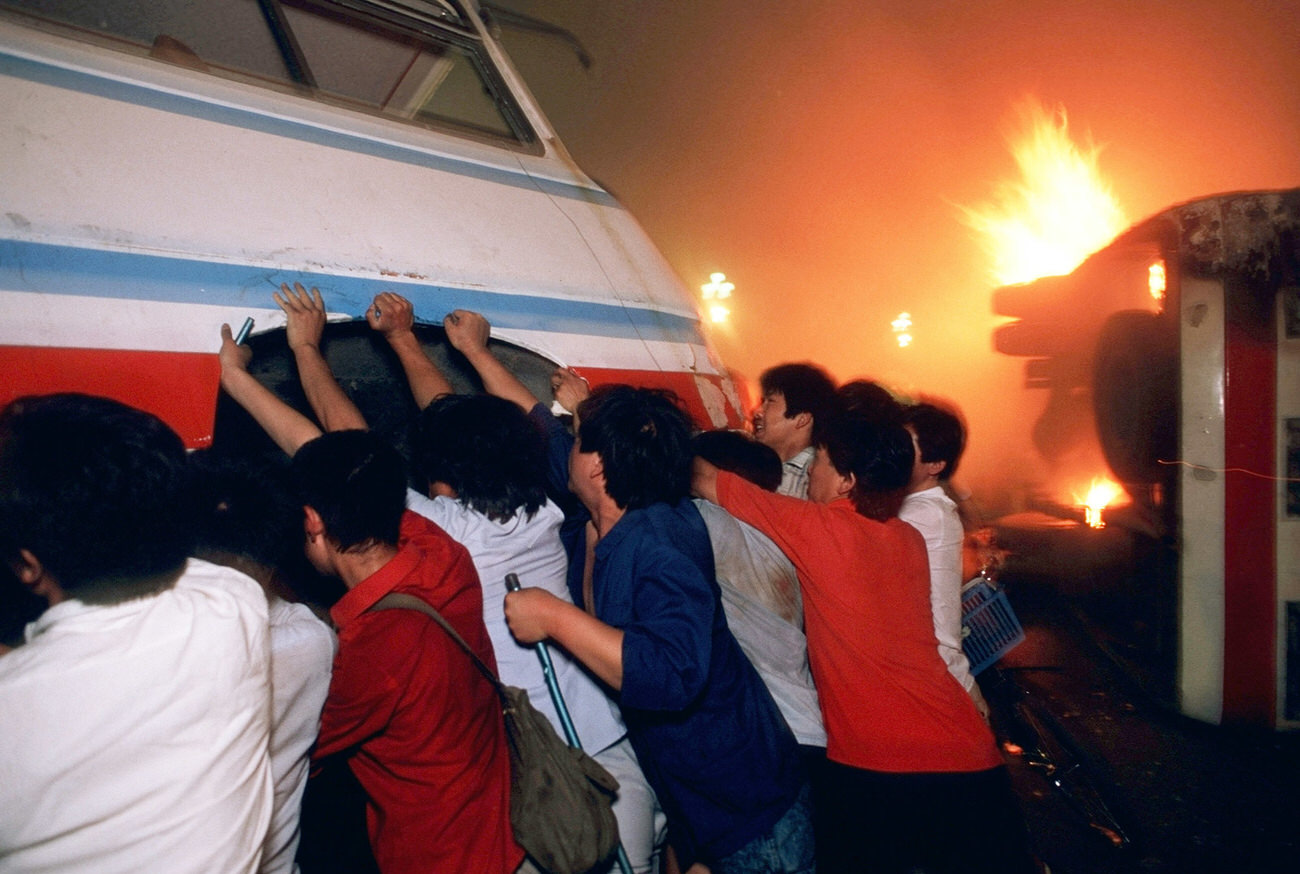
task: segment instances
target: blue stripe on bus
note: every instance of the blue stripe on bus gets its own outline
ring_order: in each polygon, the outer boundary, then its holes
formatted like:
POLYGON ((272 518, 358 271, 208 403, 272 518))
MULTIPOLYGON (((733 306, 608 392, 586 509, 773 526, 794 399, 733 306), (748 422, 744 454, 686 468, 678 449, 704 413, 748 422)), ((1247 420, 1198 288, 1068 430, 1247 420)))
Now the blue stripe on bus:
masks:
POLYGON ((336 130, 329 130, 310 123, 212 102, 199 97, 175 94, 140 84, 7 55, 0 55, 0 74, 176 114, 365 155, 423 167, 512 187, 540 190, 549 195, 582 201, 620 210, 624 207, 604 189, 531 176, 510 157, 511 166, 493 166, 336 130))
POLYGON ((704 344, 696 319, 646 308, 512 293, 464 289, 319 272, 297 271, 227 263, 8 240, 0 240, 0 288, 12 291, 265 309, 276 306, 271 295, 283 282, 319 287, 329 310, 360 318, 377 293, 391 289, 412 300, 419 320, 438 324, 446 313, 457 307, 482 312, 501 328, 698 344, 704 344))

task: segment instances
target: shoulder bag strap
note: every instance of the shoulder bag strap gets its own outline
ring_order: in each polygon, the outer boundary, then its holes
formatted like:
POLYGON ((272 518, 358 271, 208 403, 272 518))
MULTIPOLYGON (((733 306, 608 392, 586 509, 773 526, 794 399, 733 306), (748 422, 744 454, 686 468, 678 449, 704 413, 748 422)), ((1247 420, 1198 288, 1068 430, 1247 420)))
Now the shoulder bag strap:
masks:
POLYGON ((432 618, 470 658, 477 668, 494 687, 503 704, 508 704, 504 688, 496 675, 478 656, 459 634, 440 613, 424 601, 412 595, 400 593, 390 593, 379 600, 365 612, 370 612, 393 609, 408 609, 420 612, 432 618))

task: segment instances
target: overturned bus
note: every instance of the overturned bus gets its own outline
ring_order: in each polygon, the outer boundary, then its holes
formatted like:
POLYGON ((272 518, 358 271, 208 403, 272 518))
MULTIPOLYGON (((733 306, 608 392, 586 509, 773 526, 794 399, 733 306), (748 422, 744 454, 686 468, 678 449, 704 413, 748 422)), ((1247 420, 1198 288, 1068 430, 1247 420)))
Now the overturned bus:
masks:
MULTIPOLYGON (((1080 444, 1091 442, 1132 502, 1110 520, 1129 537, 1132 568, 1111 590, 1123 600, 1111 606, 1110 650, 1184 714, 1206 721, 1300 730, 1300 189, 1222 194, 1176 205, 1132 227, 1070 274, 997 290, 993 303, 998 313, 1015 318, 995 333, 995 346, 1003 353, 1027 357, 1026 386, 1049 393, 1043 414, 1034 426, 1035 444, 1046 459, 1082 454, 1080 444)), ((1102 536, 1082 528, 1075 539, 1082 549, 1100 549, 1102 536)))
POLYGON ((283 349, 283 317, 270 295, 283 282, 320 287, 331 315, 326 356, 369 415, 401 395, 393 366, 359 320, 376 292, 390 289, 412 299, 426 345, 459 389, 472 386, 472 375, 441 340, 441 317, 455 307, 481 311, 493 322, 496 350, 540 398, 550 400, 549 373, 556 365, 572 366, 593 383, 626 382, 673 389, 702 425, 736 424, 743 416, 734 385, 709 347, 694 300, 625 208, 575 166, 492 34, 489 10, 470 0, 161 0, 148 8, 93 0, 0 0, 0 399, 69 389, 107 395, 155 412, 195 447, 211 443, 218 420, 218 326, 254 318, 255 372, 282 394, 292 394, 293 370, 283 349))

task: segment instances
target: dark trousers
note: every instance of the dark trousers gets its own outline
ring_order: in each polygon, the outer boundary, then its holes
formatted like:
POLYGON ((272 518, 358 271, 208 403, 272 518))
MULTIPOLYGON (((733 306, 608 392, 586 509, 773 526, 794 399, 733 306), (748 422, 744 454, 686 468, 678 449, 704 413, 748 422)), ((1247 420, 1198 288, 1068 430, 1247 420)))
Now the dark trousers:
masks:
POLYGON ((1029 852, 1024 822, 1005 767, 970 773, 889 773, 864 770, 829 761, 824 765, 817 815, 822 831, 818 834, 819 874, 891 874, 921 869, 930 874, 973 874, 1031 874, 1037 869, 1029 852))

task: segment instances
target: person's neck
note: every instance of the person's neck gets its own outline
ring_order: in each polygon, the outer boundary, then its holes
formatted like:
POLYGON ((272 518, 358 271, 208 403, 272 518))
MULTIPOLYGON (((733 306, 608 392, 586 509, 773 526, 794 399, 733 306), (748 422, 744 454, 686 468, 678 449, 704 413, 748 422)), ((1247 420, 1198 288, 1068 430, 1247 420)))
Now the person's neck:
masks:
POLYGON ((397 555, 398 547, 394 544, 376 543, 362 549, 336 552, 334 556, 334 564, 336 573, 349 590, 374 574, 387 564, 397 555))
POLYGON ((939 486, 940 482, 936 477, 927 477, 927 478, 909 489, 909 494, 915 494, 939 486))
POLYGON ((626 510, 620 507, 611 499, 605 499, 598 507, 588 508, 599 539, 603 539, 614 526, 626 514, 626 510))
POLYGON ((789 462, 803 451, 808 448, 810 444, 806 442, 796 442, 787 445, 778 451, 778 455, 780 456, 782 463, 789 462))

